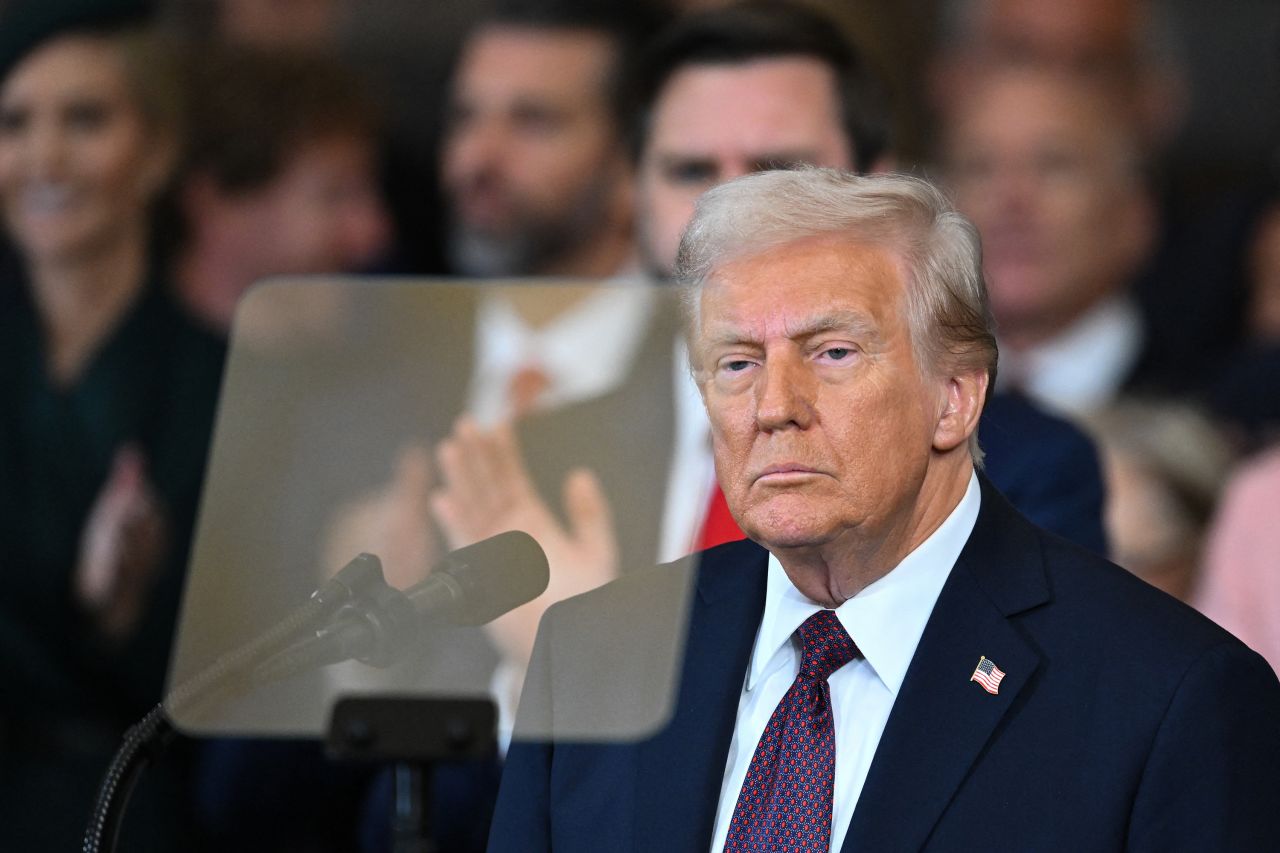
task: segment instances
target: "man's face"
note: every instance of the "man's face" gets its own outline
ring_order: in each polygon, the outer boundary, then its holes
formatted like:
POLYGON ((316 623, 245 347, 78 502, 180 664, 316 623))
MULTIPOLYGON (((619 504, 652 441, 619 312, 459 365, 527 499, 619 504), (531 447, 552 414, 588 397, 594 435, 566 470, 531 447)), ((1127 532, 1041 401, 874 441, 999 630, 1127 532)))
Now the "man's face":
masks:
POLYGON ((467 45, 453 83, 451 115, 443 145, 442 180, 451 210, 455 261, 463 272, 480 275, 516 275, 537 273, 536 265, 593 236, 616 207, 628 179, 626 158, 605 92, 615 49, 609 37, 591 31, 495 26, 481 30, 467 45))
POLYGON ((954 113, 947 142, 947 169, 958 207, 975 221, 981 233, 992 309, 1005 331, 1051 334, 1106 296, 1125 286, 1148 248, 1151 228, 1149 206, 1134 171, 1134 142, 1120 129, 1122 122, 1101 93, 1056 74, 1010 70, 985 76, 954 113))
POLYGON ((897 259, 884 249, 828 237, 798 240, 716 267, 703 288, 693 344, 697 375, 710 418, 717 474, 731 511, 746 534, 772 550, 819 547, 844 541, 885 543, 912 527, 946 395, 944 382, 928 378, 915 359, 905 312, 905 282, 897 259))
MULTIPOLYGON (((206 174, 192 178, 192 189, 185 195, 187 215, 218 252, 234 246, 234 267, 245 275, 217 277, 203 281, 198 301, 200 313, 220 328, 229 329, 239 300, 250 281, 272 276, 330 274, 360 271, 374 263, 390 244, 391 225, 378 183, 375 140, 369 137, 337 133, 312 138, 288 151, 282 170, 265 185, 245 191, 220 189, 206 174)), ((325 313, 322 296, 303 310, 325 313)))
POLYGON ((264 230, 268 254, 272 259, 270 273, 316 274, 358 270, 373 262, 388 245, 391 227, 378 185, 374 142, 367 138, 336 136, 312 140, 293 153, 285 169, 258 197, 264 221, 272 224, 264 230))
POLYGON ((850 169, 853 165, 853 150, 841 124, 834 72, 815 58, 787 57, 734 64, 690 65, 672 75, 654 105, 639 169, 639 235, 644 261, 652 273, 663 278, 670 278, 682 232, 692 216, 695 203, 705 190, 742 175, 767 169, 803 164, 850 169))

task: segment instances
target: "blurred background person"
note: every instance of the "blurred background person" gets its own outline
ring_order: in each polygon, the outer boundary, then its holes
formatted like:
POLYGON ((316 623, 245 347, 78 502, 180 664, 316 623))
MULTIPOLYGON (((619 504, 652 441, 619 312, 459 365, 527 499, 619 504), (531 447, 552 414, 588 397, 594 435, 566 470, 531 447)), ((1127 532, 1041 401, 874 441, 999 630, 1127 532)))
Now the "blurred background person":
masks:
POLYGON ((434 274, 444 273, 442 205, 436 173, 446 77, 461 34, 486 6, 462 0, 435 0, 428 4, 381 0, 155 0, 163 23, 196 48, 225 45, 244 47, 263 53, 322 55, 352 71, 376 95, 380 114, 378 140, 380 189, 394 223, 394 242, 379 272, 434 274))
POLYGON ((1069 4, 1032 0, 943 0, 942 7, 944 26, 941 43, 933 68, 934 99, 944 111, 947 103, 967 96, 968 77, 988 66, 1013 63, 1048 65, 1070 73, 1107 77, 1117 88, 1149 151, 1166 147, 1186 116, 1185 79, 1165 11, 1166 4, 1151 0, 1081 0, 1069 4))
POLYGON ((1131 298, 1144 316, 1144 345, 1139 372, 1146 390, 1182 397, 1205 397, 1219 380, 1222 365, 1246 330, 1244 247, 1257 215, 1257 186, 1275 181, 1272 150, 1280 133, 1280 59, 1275 47, 1280 15, 1274 4, 1246 3, 1214 10, 1183 0, 1090 0, 1067 4, 1030 0, 949 0, 941 4, 943 25, 932 75, 934 108, 944 116, 955 104, 979 95, 971 87, 992 66, 1016 64, 1041 66, 1088 79, 1108 89, 1142 154, 1144 182, 1159 213, 1150 254, 1128 283, 1131 298))
POLYGON ((1211 528, 1201 576, 1192 601, 1203 612, 1264 656, 1275 670, 1280 671, 1280 559, 1280 526, 1277 522, 1277 508, 1280 504, 1280 450, 1273 449, 1240 468, 1228 483, 1224 498, 1211 528))
MULTIPOLYGON (((170 301, 153 245, 152 207, 166 186, 181 144, 181 103, 167 52, 137 26, 144 15, 139 3, 7 3, 0 14, 0 205, 17 258, 12 304, 0 316, 0 338, 7 343, 0 373, 0 567, 6 591, 0 599, 0 667, 5 673, 0 715, 0 849, 65 851, 78 845, 94 793, 125 728, 159 700, 204 466, 223 355, 220 343, 200 330, 170 301)), ((175 849, 184 822, 179 757, 171 753, 139 788, 132 822, 126 824, 124 849, 175 849)))
MULTIPOLYGON (((634 268, 632 229, 633 186, 622 128, 620 88, 632 56, 654 25, 641 3, 600 4, 589 0, 506 0, 480 20, 464 39, 450 84, 439 171, 450 223, 445 249, 454 275, 495 278, 540 276, 602 281, 622 276, 634 268)), ((473 342, 475 365, 467 409, 484 422, 593 397, 614 389, 626 376, 641 346, 653 305, 645 289, 580 287, 546 291, 507 289, 479 300, 473 342), (585 360, 575 354, 590 349, 594 358, 585 360)))
POLYGON ((1019 388, 1044 405, 1064 413, 1081 413, 1101 406, 1125 388, 1142 382, 1145 322, 1129 288, 1153 246, 1157 213, 1144 183, 1142 150, 1123 102, 1106 83, 1046 66, 998 65, 971 76, 965 96, 954 101, 946 117, 943 169, 961 210, 975 221, 983 238, 984 265, 1001 348, 1000 385, 1019 388))
MULTIPOLYGON (((228 333, 238 300, 253 283, 272 276, 351 273, 374 268, 390 247, 391 225, 378 183, 378 116, 371 97, 350 69, 323 54, 225 45, 198 50, 189 59, 191 130, 178 193, 182 230, 173 275, 178 294, 188 309, 221 335, 228 333)), ((297 306, 320 314, 313 322, 330 320, 339 307, 320 300, 297 306)), ((243 331, 268 339, 287 330, 269 327, 243 331)), ((306 317, 275 317, 280 324, 306 323, 306 317)), ((252 319, 265 324, 272 318, 255 315, 252 319)))
POLYGON ((1105 522, 1113 561, 1155 586, 1184 601, 1190 601, 1203 555, 1204 538, 1225 478, 1235 460, 1230 446, 1215 424, 1192 405, 1126 398, 1089 415, 1085 423, 1102 451, 1107 491, 1105 522))
POLYGON ((478 22, 463 41, 451 85, 441 169, 452 223, 449 252, 456 274, 486 277, 552 275, 602 278, 615 274, 632 260, 630 178, 620 131, 617 90, 623 59, 635 49, 635 40, 626 30, 626 12, 598 11, 598 5, 562 0, 508 0, 478 22))

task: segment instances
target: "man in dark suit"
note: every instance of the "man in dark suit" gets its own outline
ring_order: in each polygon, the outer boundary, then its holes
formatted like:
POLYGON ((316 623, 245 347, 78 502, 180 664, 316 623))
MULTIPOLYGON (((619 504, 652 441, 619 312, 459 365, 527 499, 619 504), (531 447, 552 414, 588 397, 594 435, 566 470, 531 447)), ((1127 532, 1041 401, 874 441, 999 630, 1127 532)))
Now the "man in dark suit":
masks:
POLYGON ((679 276, 690 288, 691 361, 711 423, 717 475, 734 518, 753 541, 722 546, 682 564, 641 572, 552 608, 543 622, 492 829, 490 850, 1271 850, 1279 848, 1280 685, 1263 660, 1211 623, 1107 562, 1027 523, 982 476, 975 431, 996 363, 975 230, 931 184, 901 175, 861 178, 826 169, 749 175, 707 193, 681 243, 679 276))

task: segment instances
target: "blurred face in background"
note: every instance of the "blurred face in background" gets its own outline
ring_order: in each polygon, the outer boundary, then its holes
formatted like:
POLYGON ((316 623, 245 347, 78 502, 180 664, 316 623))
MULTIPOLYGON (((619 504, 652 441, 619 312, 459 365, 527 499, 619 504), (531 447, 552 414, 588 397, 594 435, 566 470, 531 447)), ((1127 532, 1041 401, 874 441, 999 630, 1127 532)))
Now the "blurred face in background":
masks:
POLYGON ((209 175, 192 175, 183 191, 184 207, 195 228, 213 251, 230 258, 241 274, 208 280, 199 294, 197 311, 218 328, 229 328, 239 299, 250 282, 273 275, 298 275, 354 272, 367 268, 389 247, 391 226, 378 183, 374 138, 331 131, 326 134, 306 137, 291 147, 278 174, 265 184, 242 190, 223 189, 209 175))
POLYGON ((443 146, 442 181, 452 215, 451 253, 458 271, 475 275, 529 275, 588 241, 604 227, 630 214, 629 168, 608 96, 616 46, 608 36, 590 30, 552 29, 495 25, 482 30, 467 43, 454 79, 450 116, 443 146))
POLYGON ((704 191, 738 176, 763 170, 804 164, 850 169, 853 165, 853 150, 842 126, 834 72, 819 60, 806 57, 779 57, 737 63, 688 65, 671 76, 654 103, 641 158, 638 182, 638 221, 643 259, 650 271, 663 279, 671 276, 681 234, 692 216, 695 203, 704 191))
POLYGON ((74 35, 53 39, 22 60, 0 85, 0 202, 10 235, 31 263, 57 263, 92 257, 122 239, 139 239, 144 232, 148 203, 165 182, 172 158, 171 146, 150 128, 131 90, 118 45, 106 38, 74 35))
POLYGON ((1106 297, 1125 288, 1147 254, 1153 237, 1153 211, 1138 174, 1138 149, 1125 117, 1102 89, 1061 73, 1012 68, 992 71, 978 77, 952 111, 946 136, 945 169, 959 209, 973 219, 981 232, 991 305, 1004 338, 1015 346, 1056 334, 1106 297))
POLYGON ((371 264, 387 246, 390 235, 390 224, 379 189, 373 139, 336 135, 307 140, 298 146, 278 178, 244 202, 263 224, 258 232, 264 251, 264 273, 326 273, 358 270, 371 264))

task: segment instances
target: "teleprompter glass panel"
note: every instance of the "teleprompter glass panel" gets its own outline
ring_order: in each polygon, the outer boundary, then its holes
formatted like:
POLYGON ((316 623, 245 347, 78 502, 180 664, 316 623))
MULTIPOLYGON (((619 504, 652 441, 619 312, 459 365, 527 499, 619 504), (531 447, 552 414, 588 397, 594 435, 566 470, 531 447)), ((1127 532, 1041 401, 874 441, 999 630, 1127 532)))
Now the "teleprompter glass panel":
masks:
MULTIPOLYGON (((681 418, 702 417, 684 365, 676 300, 668 288, 632 283, 343 279, 272 279, 249 292, 237 316, 170 675, 167 707, 181 728, 201 734, 320 736, 336 698, 353 694, 441 697, 494 696, 507 725, 527 669, 535 631, 547 604, 625 577, 600 598, 556 608, 538 644, 520 735, 584 740, 644 737, 663 725, 673 704, 693 574, 690 565, 654 566, 685 549, 661 538, 678 424, 676 400, 684 398, 681 418), (545 594, 483 626, 476 624, 528 597, 538 558, 514 540, 489 540, 507 530, 526 531, 546 554, 550 584, 545 594), (363 660, 329 662, 353 654, 363 660)), ((705 503, 699 495, 684 502, 696 510, 705 503)))

